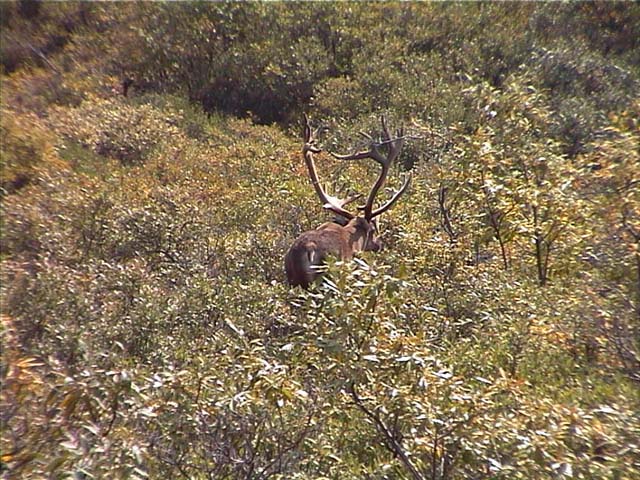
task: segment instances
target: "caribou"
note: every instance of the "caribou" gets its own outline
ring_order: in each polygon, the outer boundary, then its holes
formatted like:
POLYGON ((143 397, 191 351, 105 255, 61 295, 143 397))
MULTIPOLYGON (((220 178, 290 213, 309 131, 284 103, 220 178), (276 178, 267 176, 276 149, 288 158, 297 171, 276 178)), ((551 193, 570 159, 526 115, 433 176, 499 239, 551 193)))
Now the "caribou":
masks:
POLYGON ((381 119, 383 133, 378 141, 363 132, 368 142, 368 149, 345 155, 328 152, 341 161, 370 159, 379 164, 381 169, 377 180, 369 192, 365 205, 358 208, 356 214, 344 208, 362 195, 356 195, 341 199, 330 195, 323 189, 315 167, 314 156, 322 151, 315 140, 320 128, 313 132, 308 117, 304 116, 304 141, 302 151, 312 185, 324 208, 345 219, 346 224, 327 222, 312 230, 302 233, 293 243, 286 254, 284 261, 286 274, 289 285, 302 287, 307 289, 315 282, 327 257, 332 256, 342 261, 352 259, 356 253, 363 251, 381 251, 383 246, 377 235, 376 218, 391 208, 407 189, 411 181, 411 174, 407 175, 401 187, 383 204, 374 210, 374 201, 379 191, 385 184, 391 165, 399 156, 405 141, 402 128, 398 129, 395 136, 391 135, 383 115, 381 119))

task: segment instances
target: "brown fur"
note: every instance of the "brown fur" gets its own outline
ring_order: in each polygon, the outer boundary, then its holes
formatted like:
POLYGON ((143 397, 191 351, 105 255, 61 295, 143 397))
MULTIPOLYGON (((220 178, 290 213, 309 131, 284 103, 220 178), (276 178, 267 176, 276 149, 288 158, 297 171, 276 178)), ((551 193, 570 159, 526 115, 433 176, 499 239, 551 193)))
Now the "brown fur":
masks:
POLYGON ((322 225, 314 230, 305 232, 296 239, 285 256, 285 268, 289 285, 296 286, 309 287, 317 277, 318 273, 313 267, 322 265, 329 254, 341 260, 350 260, 358 251, 377 251, 381 250, 381 244, 375 236, 375 225, 361 217, 356 217, 343 226, 330 222, 322 225))

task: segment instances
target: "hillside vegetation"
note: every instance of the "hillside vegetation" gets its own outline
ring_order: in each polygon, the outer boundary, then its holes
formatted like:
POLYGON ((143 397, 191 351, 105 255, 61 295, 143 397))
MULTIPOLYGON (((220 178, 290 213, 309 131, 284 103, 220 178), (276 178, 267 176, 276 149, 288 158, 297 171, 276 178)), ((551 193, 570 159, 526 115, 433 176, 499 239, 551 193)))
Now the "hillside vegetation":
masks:
MULTIPOLYGON (((1 478, 218 479, 539 479, 630 480, 640 478, 640 4, 628 2, 548 3, 150 3, 36 2, 1 2, 2 325, 1 478), (361 254, 355 262, 330 262, 330 277, 314 291, 288 288, 282 257, 298 234, 330 220, 313 192, 301 154, 303 112, 324 129, 318 143, 325 149, 347 153, 363 147, 360 131, 378 135, 381 114, 410 137, 381 197, 398 187, 405 172, 414 172, 410 190, 380 221, 384 252, 361 254)), ((340 162, 321 152, 315 162, 331 193, 367 192, 379 172, 374 162, 340 162)))

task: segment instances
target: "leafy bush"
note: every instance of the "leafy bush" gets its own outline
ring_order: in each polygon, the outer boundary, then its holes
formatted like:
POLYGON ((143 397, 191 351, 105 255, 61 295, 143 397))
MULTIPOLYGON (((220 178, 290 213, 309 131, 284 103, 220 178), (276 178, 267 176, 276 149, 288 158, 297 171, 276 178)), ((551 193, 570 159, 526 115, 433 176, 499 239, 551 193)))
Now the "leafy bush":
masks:
MULTIPOLYGON (((7 478, 79 477, 124 478, 407 478, 418 479, 523 478, 632 479, 639 475, 638 327, 639 109, 634 94, 639 80, 633 57, 636 5, 594 7, 575 4, 296 4, 192 4, 93 4, 69 33, 69 43, 50 51, 40 67, 27 66, 3 77, 1 278, 2 318, 2 474, 7 478), (398 183, 399 170, 413 170, 412 187, 378 223, 386 251, 360 254, 353 262, 330 261, 323 283, 311 292, 287 289, 281 259, 296 235, 325 222, 302 161, 298 114, 309 109, 314 126, 326 125, 318 144, 326 151, 348 152, 362 147, 359 130, 377 136, 383 112, 392 128, 405 124, 408 143, 381 196, 398 183), (128 75, 135 80, 128 98, 113 88, 128 75), (29 179, 21 189, 11 187, 22 174, 29 179), (557 38, 556 32, 573 33, 570 40, 557 38)), ((321 152, 316 163, 331 192, 366 191, 379 173, 374 162, 340 162, 321 152)), ((25 22, 45 35, 57 22, 52 5, 44 4, 27 20, 12 3, 3 22, 15 31, 25 22)))
POLYGON ((25 115, 12 111, 4 106, 1 113, 2 120, 0 127, 1 148, 0 153, 0 186, 4 193, 16 191, 30 182, 36 177, 38 169, 46 165, 53 165, 61 168, 63 164, 58 157, 54 148, 52 136, 48 133, 44 124, 33 115, 25 115))
POLYGON ((102 156, 114 158, 126 165, 144 162, 158 145, 166 139, 178 142, 177 136, 182 133, 175 126, 178 120, 171 114, 165 114, 147 105, 138 106, 125 104, 115 100, 87 99, 75 110, 58 110, 58 114, 52 117, 51 122, 61 135, 67 138, 71 138, 102 156))

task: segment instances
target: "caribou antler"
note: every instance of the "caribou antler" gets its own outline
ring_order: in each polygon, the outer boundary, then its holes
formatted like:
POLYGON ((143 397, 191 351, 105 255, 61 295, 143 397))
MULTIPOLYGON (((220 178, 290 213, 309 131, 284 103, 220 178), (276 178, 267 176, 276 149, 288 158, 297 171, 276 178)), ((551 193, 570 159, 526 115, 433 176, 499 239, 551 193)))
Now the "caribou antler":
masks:
POLYGON ((355 195, 342 200, 326 193, 322 186, 318 177, 313 158, 313 153, 320 153, 321 149, 316 146, 315 141, 315 137, 321 128, 320 126, 315 132, 312 131, 309 120, 306 114, 304 116, 305 123, 304 130, 304 137, 303 154, 313 186, 323 205, 323 207, 350 220, 354 218, 354 214, 344 209, 343 207, 361 197, 363 195, 355 195))
POLYGON ((387 127, 386 121, 384 115, 381 118, 383 136, 382 141, 376 142, 372 137, 365 133, 360 133, 369 140, 369 149, 364 151, 356 152, 352 154, 342 155, 331 153, 331 155, 340 160, 357 160, 370 158, 380 164, 382 168, 378 178, 371 190, 368 196, 365 206, 363 207, 365 219, 369 221, 388 210, 400 197, 407 189, 411 181, 411 173, 407 176, 401 188, 393 194, 390 200, 377 209, 373 211, 373 203, 378 192, 385 182, 390 166, 399 155, 403 147, 405 138, 403 128, 398 129, 395 137, 392 137, 387 127), (380 147, 387 146, 387 154, 383 155, 380 147))

